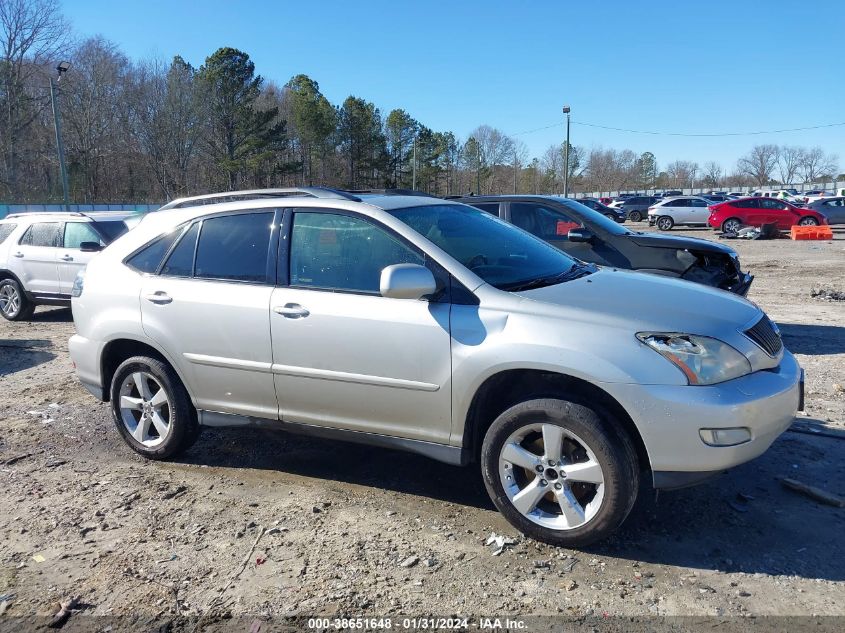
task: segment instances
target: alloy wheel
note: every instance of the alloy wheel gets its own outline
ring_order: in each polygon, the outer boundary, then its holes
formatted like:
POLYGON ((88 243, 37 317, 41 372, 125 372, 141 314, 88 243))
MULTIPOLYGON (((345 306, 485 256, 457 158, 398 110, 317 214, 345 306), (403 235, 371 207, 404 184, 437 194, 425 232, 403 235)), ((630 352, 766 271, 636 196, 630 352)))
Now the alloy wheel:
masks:
POLYGON ((139 443, 150 448, 157 446, 165 440, 170 432, 171 418, 171 403, 167 393, 163 386, 151 373, 139 371, 129 375, 121 386, 119 406, 122 422, 133 438, 139 443))
POLYGON ((522 427, 513 433, 502 446, 499 457, 499 475, 502 486, 512 505, 527 519, 541 526, 556 530, 570 530, 588 523, 600 509, 604 496, 604 472, 594 453, 582 438, 562 427, 554 424, 530 424, 522 427))
POLYGON ((805 217, 800 220, 799 220, 798 224, 802 226, 814 226, 818 225, 818 223, 815 218, 809 217, 805 217))
POLYGON ((657 221, 657 228, 664 231, 669 230, 673 227, 673 222, 670 217, 662 216, 657 221))
POLYGON ((6 317, 12 318, 16 316, 20 310, 21 306, 21 297, 17 288, 11 284, 5 284, 0 289, 0 309, 6 317))
POLYGON ((734 219, 729 219, 724 223, 723 227, 723 231, 727 233, 734 233, 740 230, 742 224, 738 220, 734 219))

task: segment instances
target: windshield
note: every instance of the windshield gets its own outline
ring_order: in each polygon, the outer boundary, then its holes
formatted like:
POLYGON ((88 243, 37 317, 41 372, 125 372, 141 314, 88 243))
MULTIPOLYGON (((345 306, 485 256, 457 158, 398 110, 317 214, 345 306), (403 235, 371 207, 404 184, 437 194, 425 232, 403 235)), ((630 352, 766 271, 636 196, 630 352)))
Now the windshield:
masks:
POLYGON ((616 235, 623 235, 633 233, 631 231, 605 215, 581 203, 571 199, 560 197, 556 197, 557 200, 581 216, 584 222, 595 225, 607 232, 616 235))
POLYGON ((449 204, 404 208, 388 212, 428 239, 487 282, 500 289, 514 291, 558 283, 590 273, 592 269, 530 234, 481 210, 466 205, 449 204))

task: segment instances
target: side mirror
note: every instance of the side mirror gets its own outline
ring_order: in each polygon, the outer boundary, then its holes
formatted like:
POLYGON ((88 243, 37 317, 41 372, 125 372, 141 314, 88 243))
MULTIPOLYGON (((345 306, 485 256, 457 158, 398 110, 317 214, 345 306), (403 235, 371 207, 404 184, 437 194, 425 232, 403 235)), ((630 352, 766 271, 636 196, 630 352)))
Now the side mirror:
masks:
POLYGON ((380 292, 383 297, 401 299, 410 299, 417 300, 427 295, 433 294, 437 289, 436 281, 431 271, 426 267, 415 264, 396 264, 385 267, 382 271, 380 278, 380 292))
POLYGON ((584 228, 575 228, 568 231, 567 237, 570 242, 575 242, 588 243, 594 240, 595 236, 592 232, 584 228))
POLYGON ((80 243, 80 252, 97 252, 101 251, 103 247, 97 242, 88 241, 80 243))

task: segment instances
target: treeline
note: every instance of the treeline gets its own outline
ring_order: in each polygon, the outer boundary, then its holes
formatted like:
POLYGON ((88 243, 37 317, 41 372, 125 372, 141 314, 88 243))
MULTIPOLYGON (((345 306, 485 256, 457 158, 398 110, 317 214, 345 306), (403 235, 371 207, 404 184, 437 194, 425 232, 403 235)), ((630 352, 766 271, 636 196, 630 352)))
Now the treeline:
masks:
MULTIPOLYGON (((564 153, 562 144, 551 145, 542 156, 531 158, 523 141, 482 124, 463 140, 450 131, 433 131, 402 108, 385 113, 361 96, 349 96, 340 105, 329 102, 314 79, 298 74, 281 87, 257 74, 247 52, 220 47, 197 69, 177 55, 170 63, 130 60, 112 43, 98 36, 71 45, 67 39, 68 27, 54 0, 0 0, 0 201, 9 202, 59 200, 62 195, 48 82, 59 60, 67 59, 72 65, 57 84, 72 202, 155 202, 191 194, 230 189, 317 185, 346 188, 413 187, 439 195, 463 193, 549 193, 563 190, 564 153)), ((605 191, 678 187, 760 185, 770 183, 781 165, 784 183, 797 176, 809 181, 836 173, 836 159, 818 150, 759 145, 738 163, 736 171, 724 175, 719 164, 676 161, 660 170, 654 153, 570 147, 569 174, 570 191, 605 191)))

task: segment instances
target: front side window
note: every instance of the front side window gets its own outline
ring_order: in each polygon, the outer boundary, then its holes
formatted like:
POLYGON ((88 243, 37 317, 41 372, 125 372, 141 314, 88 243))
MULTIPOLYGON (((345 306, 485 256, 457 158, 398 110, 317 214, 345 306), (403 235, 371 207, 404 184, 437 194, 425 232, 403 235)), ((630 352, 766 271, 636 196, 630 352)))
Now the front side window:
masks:
POLYGON ((22 237, 19 243, 23 245, 47 247, 59 247, 61 243, 61 223, 35 223, 28 228, 22 237))
POLYGON ((391 210, 391 214, 429 240, 484 280, 497 288, 514 291, 558 283, 586 273, 586 269, 576 260, 542 240, 516 228, 512 225, 472 207, 459 204, 438 204, 391 210))
POLYGON ((9 237, 9 235, 13 232, 17 225, 13 223, 7 223, 3 224, 0 224, 0 245, 9 237))
POLYGON ((510 207, 512 223, 522 229, 545 240, 555 240, 566 239, 569 230, 576 228, 582 228, 582 223, 556 209, 533 203, 512 203, 510 207))
POLYGON ((328 213, 296 212, 294 216, 290 252, 290 286, 378 294, 382 269, 393 264, 410 263, 424 265, 424 256, 419 252, 369 221, 357 217, 328 213))
POLYGON ((267 283, 268 258, 274 220, 274 212, 266 212, 217 217, 203 220, 196 251, 194 277, 201 278, 262 283, 267 283))
POLYGON ((78 222, 69 222, 65 224, 64 239, 64 248, 69 249, 80 249, 82 242, 93 242, 105 247, 105 243, 98 233, 91 227, 90 223, 78 222))

